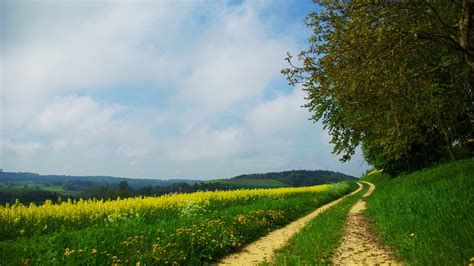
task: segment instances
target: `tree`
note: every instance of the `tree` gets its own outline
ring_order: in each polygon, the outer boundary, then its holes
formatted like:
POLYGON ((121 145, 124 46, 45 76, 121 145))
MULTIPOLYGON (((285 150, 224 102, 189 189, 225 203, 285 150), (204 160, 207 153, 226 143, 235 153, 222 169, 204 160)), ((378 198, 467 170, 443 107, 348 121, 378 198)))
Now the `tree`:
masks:
POLYGON ((331 135, 335 153, 342 154, 342 161, 349 160, 358 145, 362 145, 367 161, 379 167, 393 168, 393 173, 420 168, 444 159, 455 160, 453 145, 462 144, 473 138, 473 92, 474 54, 472 48, 471 1, 447 2, 383 2, 368 4, 355 2, 347 3, 338 3, 334 1, 320 1, 318 10, 310 13, 305 24, 314 31, 309 41, 310 47, 299 54, 298 59, 303 63, 300 68, 293 64, 292 56, 288 55, 289 68, 282 70, 292 85, 300 83, 308 94, 306 107, 313 113, 312 120, 321 120, 331 135))
POLYGON ((121 181, 120 183, 119 181, 118 188, 119 186, 119 190, 124 191, 131 190, 131 187, 129 185, 127 181, 121 181))

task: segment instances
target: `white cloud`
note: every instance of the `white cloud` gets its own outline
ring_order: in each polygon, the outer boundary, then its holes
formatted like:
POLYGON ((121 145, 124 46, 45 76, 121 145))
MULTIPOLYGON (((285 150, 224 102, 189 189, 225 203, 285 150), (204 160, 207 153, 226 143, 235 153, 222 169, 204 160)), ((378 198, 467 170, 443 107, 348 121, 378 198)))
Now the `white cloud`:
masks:
POLYGON ((140 157, 146 156, 153 150, 154 146, 157 142, 150 134, 153 123, 147 124, 151 121, 143 121, 137 120, 133 121, 121 119, 118 115, 125 110, 121 107, 116 105, 108 106, 101 104, 86 96, 79 97, 67 96, 65 97, 56 97, 36 115, 32 117, 31 122, 27 128, 30 132, 34 132, 45 135, 46 139, 50 139, 52 151, 58 153, 65 153, 69 152, 86 153, 90 156, 111 156, 140 157))
POLYGON ((246 117, 247 121, 252 128, 265 134, 280 135, 294 134, 306 130, 310 130, 312 124, 307 120, 310 116, 307 110, 301 107, 304 103, 304 92, 299 88, 295 88, 290 95, 281 95, 271 101, 265 102, 257 106, 250 110, 246 117))
MULTIPOLYGON (((194 5, 165 1, 154 5, 152 2, 136 4, 128 3, 105 3, 86 5, 80 3, 58 4, 50 3, 26 5, 19 5, 27 11, 14 15, 31 17, 36 23, 19 26, 20 31, 15 28, 9 31, 15 33, 6 36, 17 42, 7 40, 2 45, 1 55, 2 61, 2 78, 1 82, 2 112, 5 118, 4 125, 6 129, 25 127, 38 110, 50 102, 52 97, 81 94, 91 90, 99 90, 125 82, 129 83, 149 81, 158 85, 170 79, 176 79, 185 61, 175 62, 175 55, 179 55, 179 51, 166 52, 167 47, 173 47, 173 36, 179 36, 179 28, 184 26, 188 16, 194 5), (164 50, 153 49, 154 45, 164 50)), ((15 27, 15 24, 5 26, 15 27)))
POLYGON ((242 6, 232 10, 225 9, 219 13, 214 25, 205 32, 199 42, 192 48, 200 52, 194 55, 192 64, 192 71, 190 75, 182 80, 178 85, 181 91, 179 96, 185 103, 214 112, 221 111, 239 102, 251 99, 259 98, 270 83, 280 76, 280 70, 284 64, 283 59, 286 51, 295 45, 290 41, 282 42, 282 38, 270 38, 264 30, 264 26, 255 13, 250 4, 246 3, 242 6))
POLYGON ((17 155, 21 157, 31 155, 36 152, 42 148, 42 145, 39 143, 30 142, 22 143, 17 143, 5 140, 0 140, 0 150, 7 150, 12 151, 17 155))
POLYGON ((116 113, 120 110, 120 106, 112 106, 108 107, 102 106, 89 97, 79 97, 68 96, 64 97, 57 97, 44 108, 38 115, 34 117, 31 124, 32 130, 47 133, 62 134, 66 131, 73 131, 79 134, 84 134, 93 135, 100 134, 103 129, 109 126, 114 115, 116 113))

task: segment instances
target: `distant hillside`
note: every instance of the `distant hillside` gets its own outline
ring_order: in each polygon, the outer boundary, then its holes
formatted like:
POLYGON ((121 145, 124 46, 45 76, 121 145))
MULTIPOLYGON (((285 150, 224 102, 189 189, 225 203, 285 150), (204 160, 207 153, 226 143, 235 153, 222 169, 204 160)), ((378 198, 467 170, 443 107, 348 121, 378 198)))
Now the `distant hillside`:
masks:
POLYGON ((346 180, 357 180, 355 177, 337 172, 321 170, 294 170, 290 171, 278 172, 274 172, 259 174, 249 174, 241 175, 231 178, 231 180, 248 179, 257 179, 262 180, 269 179, 281 182, 289 186, 308 186, 321 184, 338 182, 346 180))
POLYGON ((63 184, 69 182, 76 184, 79 183, 88 183, 92 185, 109 183, 110 184, 120 183, 122 181, 126 181, 132 188, 139 188, 149 186, 167 186, 176 183, 184 183, 192 184, 200 182, 200 180, 178 179, 161 180, 159 179, 138 179, 107 176, 78 176, 56 175, 40 175, 35 173, 23 172, 19 173, 15 172, 0 172, 0 183, 8 183, 17 184, 28 183, 43 184, 52 183, 63 184))
POLYGON ((223 189, 242 188, 269 188, 288 187, 288 185, 279 181, 274 180, 270 179, 220 179, 218 180, 203 181, 203 184, 215 184, 220 185, 223 189))

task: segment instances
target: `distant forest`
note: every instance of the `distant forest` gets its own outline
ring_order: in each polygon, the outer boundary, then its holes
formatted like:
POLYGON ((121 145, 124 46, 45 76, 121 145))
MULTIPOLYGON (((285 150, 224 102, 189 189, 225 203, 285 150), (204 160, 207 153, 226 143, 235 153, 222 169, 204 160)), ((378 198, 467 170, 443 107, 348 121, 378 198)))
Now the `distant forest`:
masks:
POLYGON ((287 185, 296 187, 301 186, 307 186, 319 184, 340 182, 346 180, 355 180, 356 178, 352 176, 337 172, 321 170, 292 170, 294 171, 275 172, 259 174, 247 174, 234 177, 232 179, 272 179, 287 184, 287 185))

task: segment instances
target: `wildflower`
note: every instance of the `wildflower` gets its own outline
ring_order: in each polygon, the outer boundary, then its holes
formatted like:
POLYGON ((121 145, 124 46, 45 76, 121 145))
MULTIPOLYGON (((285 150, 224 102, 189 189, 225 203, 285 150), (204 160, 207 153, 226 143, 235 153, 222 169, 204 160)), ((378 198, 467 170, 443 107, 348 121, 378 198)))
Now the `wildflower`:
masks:
POLYGON ((64 256, 68 256, 73 254, 75 251, 76 250, 71 250, 68 248, 66 248, 64 252, 64 256))
POLYGON ((96 254, 97 251, 94 247, 91 251, 92 256, 93 255, 96 254))
POLYGON ((414 231, 413 233, 410 234, 411 237, 414 237, 415 235, 414 231))

